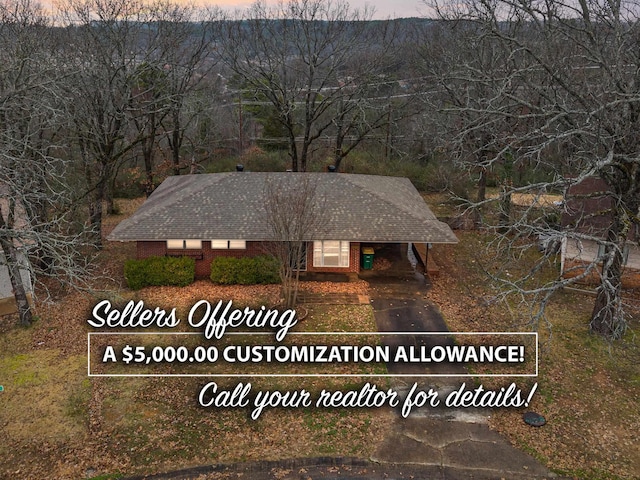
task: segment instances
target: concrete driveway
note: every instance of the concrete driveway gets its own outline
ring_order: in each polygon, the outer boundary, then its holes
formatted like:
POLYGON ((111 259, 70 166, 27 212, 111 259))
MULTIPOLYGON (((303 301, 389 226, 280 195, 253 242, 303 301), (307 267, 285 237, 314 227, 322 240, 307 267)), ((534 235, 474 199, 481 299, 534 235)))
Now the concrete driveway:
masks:
MULTIPOLYGON (((535 479, 557 477, 532 457, 512 447, 504 437, 489 429, 487 422, 490 411, 478 409, 452 409, 428 406, 414 408, 407 418, 398 417, 392 431, 383 441, 372 458, 375 463, 390 464, 421 465, 429 470, 429 479, 535 479)), ((393 347, 400 345, 441 345, 454 343, 449 336, 425 336, 425 332, 448 332, 447 326, 438 309, 428 298, 429 282, 414 263, 406 245, 388 245, 383 253, 391 260, 391 267, 381 271, 366 272, 362 275, 371 285, 371 300, 378 330, 382 332, 412 332, 407 335, 383 335, 382 342, 393 347)), ((404 395, 416 382, 421 390, 436 390, 442 398, 465 382, 469 385, 473 380, 469 377, 425 376, 432 375, 466 374, 465 368, 460 365, 428 364, 398 364, 390 363, 387 371, 396 375, 391 381, 393 387, 404 395)))

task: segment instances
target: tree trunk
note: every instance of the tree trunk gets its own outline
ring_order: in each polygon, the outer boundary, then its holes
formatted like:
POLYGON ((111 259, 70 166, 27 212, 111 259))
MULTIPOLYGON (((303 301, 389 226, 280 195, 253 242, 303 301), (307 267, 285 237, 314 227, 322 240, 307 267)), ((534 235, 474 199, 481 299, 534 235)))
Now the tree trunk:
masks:
POLYGON ((511 193, 509 193, 511 189, 510 185, 503 188, 502 197, 500 201, 499 224, 499 231, 502 233, 506 233, 509 229, 511 225, 511 193))
POLYGON ((147 121, 147 125, 144 132, 145 136, 141 141, 141 145, 143 156, 143 161, 145 169, 145 194, 147 198, 149 197, 155 188, 154 175, 154 151, 156 136, 156 132, 157 128, 156 123, 155 104, 152 104, 153 111, 149 113, 146 119, 147 121))
POLYGON ((180 119, 179 112, 174 111, 173 116, 173 126, 171 146, 172 153, 173 167, 173 171, 174 175, 180 175, 180 153, 181 145, 182 141, 180 133, 180 119))
POLYGON ((298 171, 303 172, 307 172, 308 145, 305 139, 302 147, 300 156, 298 164, 298 171))
POLYGON ((486 197, 487 172, 485 167, 480 167, 480 176, 478 180, 478 188, 476 200, 479 203, 485 201, 486 197))
POLYGON ((101 178, 96 185, 94 194, 89 205, 89 225, 91 234, 93 237, 93 244, 98 249, 102 249, 101 225, 103 213, 103 200, 105 199, 106 189, 106 178, 101 178))
POLYGON ((300 272, 299 268, 297 268, 295 274, 295 278, 293 286, 293 291, 291 304, 289 308, 290 308, 294 309, 297 304, 298 300, 298 292, 299 286, 300 272))
POLYGON ((5 255, 15 300, 17 305, 20 322, 21 326, 30 326, 33 321, 33 317, 20 272, 20 267, 17 249, 9 242, 2 241, 2 247, 5 255))
POLYGON ((625 329, 625 322, 621 302, 620 294, 621 286, 619 282, 620 273, 612 266, 602 273, 603 277, 601 285, 597 288, 597 294, 591 318, 590 325, 591 331, 602 335, 608 338, 616 339, 621 337, 625 329))
POLYGON ((154 176, 153 159, 153 149, 143 143, 143 151, 145 170, 145 194, 147 198, 152 194, 155 188, 154 176))
POLYGON ((116 210, 114 198, 115 184, 115 178, 111 178, 108 182, 105 189, 105 195, 106 211, 107 215, 112 215, 116 214, 116 210))
POLYGON ((299 164, 298 160, 297 147, 295 141, 295 137, 291 137, 290 140, 290 150, 289 155, 291 159, 291 168, 293 172, 298 172, 299 170, 299 164))
POLYGON ((308 154, 309 156, 310 139, 311 125, 309 122, 305 127, 303 140, 302 141, 302 146, 301 151, 299 156, 299 160, 298 167, 300 172, 306 172, 307 170, 308 154))
POLYGON ((341 98, 339 102, 339 107, 338 114, 334 121, 336 125, 336 137, 334 155, 334 163, 335 171, 338 172, 343 156, 343 144, 346 133, 344 130, 344 103, 341 98))
MULTIPOLYGON (((480 176, 478 180, 478 189, 477 193, 476 200, 479 203, 483 202, 486 198, 486 193, 487 171, 485 167, 480 167, 480 176)), ((480 228, 482 225, 482 216, 481 211, 482 207, 479 206, 473 210, 473 217, 475 228, 480 228)))
POLYGON ((305 243, 304 241, 297 241, 294 246, 295 271, 294 273, 295 277, 293 281, 293 292, 291 304, 289 308, 295 308, 298 302, 298 296, 300 277, 300 271, 303 259, 303 255, 306 251, 304 247, 305 243))
MULTIPOLYGON (((601 273, 601 281, 598 288, 595 302, 591 317, 590 330, 612 339, 618 339, 625 333, 626 323, 621 299, 623 252, 628 232, 628 228, 621 227, 620 219, 616 218, 609 229, 607 235, 608 243, 601 273)), ((617 218, 620 214, 614 209, 617 218)))
POLYGON ((335 171, 338 172, 341 164, 341 162, 344 156, 343 151, 343 143, 345 135, 342 130, 342 124, 340 123, 338 127, 338 131, 336 135, 336 141, 334 155, 334 163, 335 171))

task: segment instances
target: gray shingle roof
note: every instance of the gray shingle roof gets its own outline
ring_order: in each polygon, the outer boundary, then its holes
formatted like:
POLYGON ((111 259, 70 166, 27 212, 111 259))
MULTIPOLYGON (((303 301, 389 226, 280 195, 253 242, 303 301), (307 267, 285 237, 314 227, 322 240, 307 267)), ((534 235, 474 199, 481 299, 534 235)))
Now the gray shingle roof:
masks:
POLYGON ((159 186, 134 215, 120 223, 107 238, 110 240, 127 241, 179 239, 239 239, 253 241, 270 240, 270 232, 267 224, 263 198, 267 181, 275 181, 282 185, 306 175, 316 187, 316 196, 328 211, 327 224, 316 240, 346 240, 351 241, 457 243, 457 238, 446 224, 437 220, 408 178, 334 173, 252 172, 230 172, 215 174, 189 175, 169 177, 159 186))

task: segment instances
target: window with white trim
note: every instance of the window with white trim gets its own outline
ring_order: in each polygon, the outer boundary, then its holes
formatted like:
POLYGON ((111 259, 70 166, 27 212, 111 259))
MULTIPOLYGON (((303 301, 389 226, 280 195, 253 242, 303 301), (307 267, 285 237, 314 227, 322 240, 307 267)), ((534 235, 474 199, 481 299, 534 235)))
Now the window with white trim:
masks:
POLYGON ((193 239, 184 239, 180 240, 174 239, 172 240, 167 240, 167 248, 170 249, 180 250, 185 249, 202 249, 202 241, 193 239))
POLYGON ((211 249, 242 249, 242 250, 246 249, 246 240, 217 240, 211 240, 211 249))
POLYGON ((323 241, 314 241, 314 246, 313 263, 315 267, 349 267, 349 259, 350 243, 347 241, 332 241, 327 240, 323 241))

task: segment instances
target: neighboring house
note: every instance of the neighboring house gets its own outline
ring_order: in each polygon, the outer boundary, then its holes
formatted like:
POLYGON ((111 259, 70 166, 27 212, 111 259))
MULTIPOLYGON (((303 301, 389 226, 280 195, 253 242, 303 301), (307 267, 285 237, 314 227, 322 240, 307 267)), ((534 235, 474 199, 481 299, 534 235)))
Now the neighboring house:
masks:
MULTIPOLYGON (((1 247, 0 249, 0 315, 12 314, 17 312, 17 306, 14 297, 13 289, 10 278, 5 256, 1 247)), ((32 291, 32 281, 27 257, 18 245, 18 259, 22 267, 21 272, 22 282, 27 294, 29 301, 31 301, 32 291)), ((8 218, 9 202, 8 200, 9 190, 5 185, 0 185, 0 208, 6 222, 8 218)), ((19 215, 16 219, 14 228, 19 229, 25 228, 27 225, 23 208, 17 208, 19 215)))
MULTIPOLYGON (((17 313, 17 306, 14 297, 12 285, 10 279, 5 257, 3 252, 0 248, 0 315, 5 315, 15 313, 17 313)), ((22 266, 21 271, 22 281, 26 291, 29 301, 31 301, 32 287, 31 276, 29 272, 27 257, 21 252, 19 252, 19 261, 22 266)))
MULTIPOLYGON (((611 224, 611 208, 614 200, 608 186, 602 179, 592 177, 570 187, 565 196, 565 208, 562 218, 562 227, 566 230, 574 230, 586 237, 594 237, 590 239, 578 239, 565 235, 561 245, 561 270, 563 276, 575 276, 581 273, 583 267, 593 262, 604 254, 604 244, 598 241, 606 239, 607 231, 611 224)), ((640 226, 636 224, 631 227, 626 244, 623 251, 623 286, 640 286, 640 248, 637 243, 640 238, 640 226)), ((594 280, 599 270, 587 280, 594 280)))
POLYGON ((264 204, 267 182, 272 181, 280 185, 304 175, 316 186, 316 197, 326 212, 326 221, 321 233, 308 240, 305 270, 316 272, 344 273, 360 271, 361 250, 368 245, 382 243, 457 243, 457 238, 447 224, 437 220, 408 178, 335 173, 261 172, 230 172, 215 174, 189 175, 169 177, 161 184, 132 217, 121 222, 108 237, 109 241, 137 241, 137 257, 187 255, 196 259, 196 276, 200 278, 208 277, 212 259, 219 256, 253 256, 265 253, 265 243, 273 240, 268 226, 264 204))

